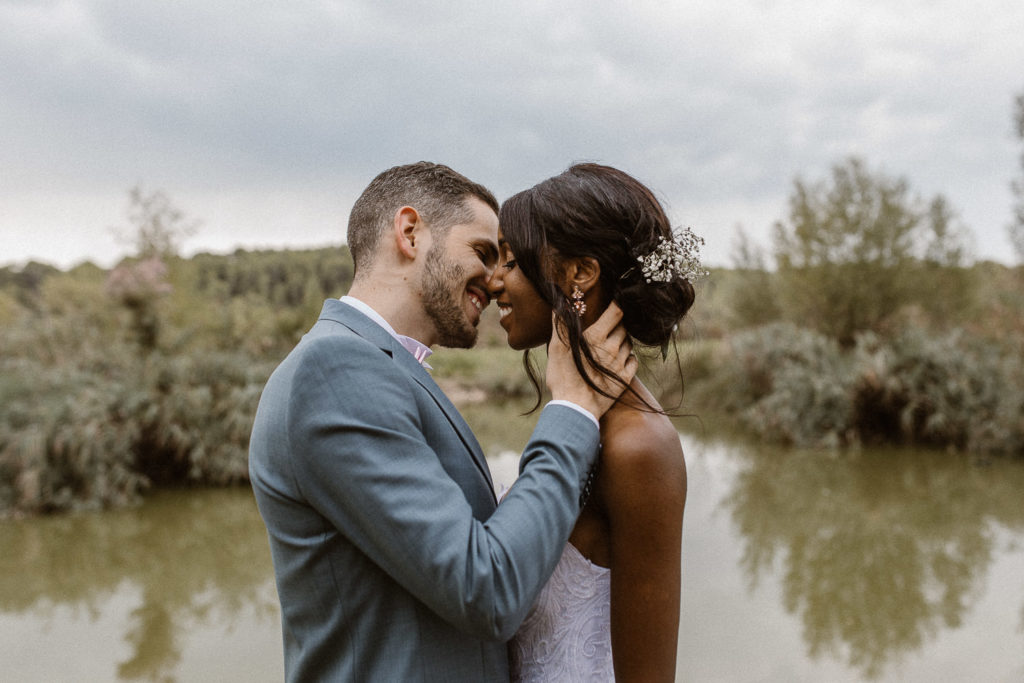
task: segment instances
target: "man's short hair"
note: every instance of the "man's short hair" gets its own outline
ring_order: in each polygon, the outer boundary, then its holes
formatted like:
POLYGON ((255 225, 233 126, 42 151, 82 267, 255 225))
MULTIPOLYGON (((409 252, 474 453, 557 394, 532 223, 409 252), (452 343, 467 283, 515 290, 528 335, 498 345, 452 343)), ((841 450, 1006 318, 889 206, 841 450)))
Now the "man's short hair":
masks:
POLYGON ((485 187, 472 181, 445 165, 422 161, 417 163, 393 167, 379 174, 368 186, 353 205, 348 222, 347 241, 357 274, 361 265, 367 267, 373 262, 382 235, 390 228, 395 213, 402 205, 415 208, 431 230, 435 239, 443 237, 451 226, 472 220, 472 213, 466 202, 469 197, 476 197, 498 212, 500 206, 493 194, 485 187))

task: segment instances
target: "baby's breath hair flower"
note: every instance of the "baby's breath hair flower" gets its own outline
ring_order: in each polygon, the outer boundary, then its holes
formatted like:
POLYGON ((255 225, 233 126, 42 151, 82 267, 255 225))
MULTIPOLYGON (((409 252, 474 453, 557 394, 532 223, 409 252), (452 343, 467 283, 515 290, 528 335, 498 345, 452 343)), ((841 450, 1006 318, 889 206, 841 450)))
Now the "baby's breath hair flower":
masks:
POLYGON ((648 254, 637 257, 643 276, 648 283, 657 282, 670 282, 680 277, 692 282, 707 275, 708 271, 701 266, 699 259, 699 253, 704 244, 704 239, 691 231, 690 227, 673 230, 672 238, 659 237, 659 242, 648 254))

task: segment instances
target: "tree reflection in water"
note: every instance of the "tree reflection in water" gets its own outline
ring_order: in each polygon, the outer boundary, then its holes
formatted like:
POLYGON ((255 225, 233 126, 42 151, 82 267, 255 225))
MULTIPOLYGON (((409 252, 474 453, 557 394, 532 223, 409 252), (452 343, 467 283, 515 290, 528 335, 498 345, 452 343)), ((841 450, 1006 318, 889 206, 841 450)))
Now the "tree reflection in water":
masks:
MULTIPOLYGON (((1021 554, 1012 544, 1024 543, 1024 463, 995 462, 977 467, 958 455, 870 451, 847 455, 775 451, 738 444, 713 456, 729 474, 700 480, 702 458, 695 444, 687 444, 693 479, 687 515, 693 542, 705 543, 700 533, 715 535, 714 544, 695 546, 721 553, 687 558, 692 582, 685 585, 683 671, 700 673, 679 680, 749 680, 754 666, 766 674, 757 680, 848 680, 848 672, 835 669, 836 659, 866 678, 902 680, 901 657, 913 666, 913 652, 941 663, 917 668, 917 680, 942 680, 943 666, 958 668, 950 680, 1021 680, 1017 643, 1024 643, 1024 604, 1018 618, 1021 554), (779 609, 759 615, 756 628, 748 628, 749 596, 720 590, 736 585, 732 553, 741 548, 740 582, 781 581, 779 609), (739 626, 744 638, 766 627, 784 635, 758 643, 739 641, 750 648, 745 661, 725 635, 739 626), (978 614, 1012 590, 1015 600, 1006 611, 984 613, 998 621, 998 632, 985 631, 978 614), (802 626, 803 643, 789 641, 787 625, 795 620, 802 626), (711 513, 722 499, 730 514, 727 520, 711 513), (964 640, 943 637, 963 624, 964 640), (996 660, 991 668, 972 662, 972 658, 996 660), (970 675, 1004 671, 1013 666, 1010 676, 970 675), (805 650, 821 667, 805 666, 805 650), (993 634, 999 652, 985 650, 993 634), (953 654, 935 652, 952 644, 953 654)), ((280 622, 266 533, 248 489, 159 493, 139 509, 0 522, 0 661, 11 680, 281 680, 280 622)), ((526 442, 531 420, 507 418, 522 411, 492 410, 481 418, 468 409, 491 456, 526 442)))
POLYGON ((265 533, 249 490, 193 491, 161 493, 148 500, 143 509, 8 522, 0 525, 0 575, 18 578, 0 583, 0 612, 25 613, 65 605, 85 610, 94 622, 114 595, 128 586, 141 595, 141 604, 131 612, 130 626, 124 638, 132 655, 116 665, 119 679, 174 680, 182 656, 180 640, 191 624, 233 623, 244 609, 277 622, 278 608, 273 594, 262 590, 273 573, 265 533))
POLYGON ((784 608, 800 617, 809 655, 816 659, 827 653, 843 657, 867 678, 879 678, 888 663, 919 649, 941 629, 959 627, 979 595, 992 557, 997 524, 1018 530, 1024 529, 1024 510, 1017 492, 1024 489, 1024 469, 1016 463, 995 462, 979 465, 960 455, 901 451, 875 451, 837 455, 815 452, 738 449, 746 453, 744 466, 725 502, 745 542, 741 568, 753 588, 762 576, 774 574, 776 559, 783 563, 781 572, 784 608))

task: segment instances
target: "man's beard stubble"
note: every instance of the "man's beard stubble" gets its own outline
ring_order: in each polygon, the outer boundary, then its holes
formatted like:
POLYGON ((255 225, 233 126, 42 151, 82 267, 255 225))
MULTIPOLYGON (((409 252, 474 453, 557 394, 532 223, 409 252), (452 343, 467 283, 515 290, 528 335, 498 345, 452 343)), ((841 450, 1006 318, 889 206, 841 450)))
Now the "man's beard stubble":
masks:
POLYGON ((438 343, 442 346, 452 348, 471 348, 476 342, 478 331, 467 318, 455 289, 465 280, 465 268, 449 260, 442 241, 432 245, 428 252, 421 283, 423 307, 426 313, 433 323, 438 336, 438 343))

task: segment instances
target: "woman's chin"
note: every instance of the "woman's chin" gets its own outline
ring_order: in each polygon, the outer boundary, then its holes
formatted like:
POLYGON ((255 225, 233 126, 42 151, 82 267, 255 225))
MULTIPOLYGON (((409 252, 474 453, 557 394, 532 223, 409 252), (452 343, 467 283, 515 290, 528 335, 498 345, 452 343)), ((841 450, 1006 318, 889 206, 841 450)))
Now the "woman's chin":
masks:
POLYGON ((549 337, 541 338, 522 339, 510 337, 506 340, 508 344, 513 350, 522 351, 538 348, 545 347, 549 341, 549 337))
POLYGON ((508 334, 506 341, 510 348, 517 351, 521 351, 526 350, 535 346, 524 342, 525 341, 513 334, 508 334))
POLYGON ((536 327, 528 328, 518 327, 508 321, 503 321, 502 326, 506 333, 506 341, 509 347, 518 351, 522 351, 543 346, 546 346, 551 336, 551 328, 544 329, 540 329, 536 327))

